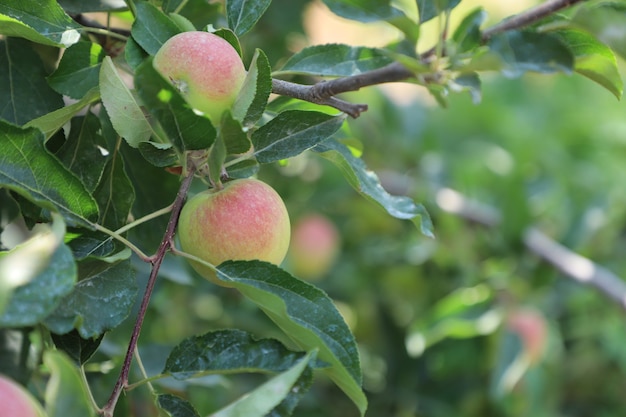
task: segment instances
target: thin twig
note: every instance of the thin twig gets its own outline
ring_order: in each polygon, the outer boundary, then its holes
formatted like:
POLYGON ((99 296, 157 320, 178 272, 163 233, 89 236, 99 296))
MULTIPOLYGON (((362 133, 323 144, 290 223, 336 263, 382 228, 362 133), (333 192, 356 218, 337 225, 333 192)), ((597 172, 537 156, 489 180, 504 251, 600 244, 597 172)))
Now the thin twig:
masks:
MULTIPOLYGON (((580 283, 594 287, 607 297, 626 309, 626 282, 609 270, 578 254, 565 247, 543 233, 538 228, 531 226, 524 231, 522 239, 526 247, 533 253, 560 271, 565 276, 580 283)), ((436 192, 436 202, 442 210, 483 225, 496 228, 501 222, 501 216, 499 212, 491 207, 468 199, 460 193, 451 189, 445 188, 436 192)))
POLYGON ((161 264, 167 252, 171 249, 172 243, 178 220, 184 201, 194 176, 195 168, 191 166, 187 175, 182 182, 173 205, 169 221, 163 238, 155 256, 151 257, 152 267, 144 295, 138 313, 121 371, 114 388, 108 401, 102 412, 103 416, 108 417, 112 417, 115 407, 123 389, 127 386, 129 373, 132 360, 153 289, 156 281, 161 264))

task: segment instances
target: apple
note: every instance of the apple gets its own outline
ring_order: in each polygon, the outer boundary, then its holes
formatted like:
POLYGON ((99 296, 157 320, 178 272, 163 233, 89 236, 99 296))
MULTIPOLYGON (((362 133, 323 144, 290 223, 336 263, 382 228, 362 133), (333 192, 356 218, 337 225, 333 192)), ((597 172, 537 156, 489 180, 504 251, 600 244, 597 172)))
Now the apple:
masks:
POLYGON ((531 364, 537 363, 543 355, 547 346, 548 336, 548 326, 544 317, 539 311, 528 308, 514 310, 508 317, 507 322, 508 329, 517 334, 520 338, 524 346, 524 350, 529 359, 531 364))
MULTIPOLYGON (((178 236, 182 250, 215 266, 227 260, 260 260, 279 265, 283 260, 288 250, 291 232, 289 216, 283 201, 276 191, 264 182, 249 178, 235 180, 224 183, 222 189, 213 188, 197 194, 188 200, 181 211, 178 226, 178 236)), ((191 261, 192 267, 201 275, 213 282, 224 285, 222 281, 217 280, 213 269, 198 262, 191 261)))
POLYGON ((289 252, 289 264, 294 274, 298 277, 311 280, 315 280, 324 276, 330 269, 336 260, 339 253, 340 245, 340 241, 339 234, 335 226, 328 218, 316 213, 312 213, 304 216, 299 219, 294 226, 292 236, 289 252))
POLYGON ((222 38, 214 34, 201 31, 192 31, 178 34, 167 40, 161 47, 154 57, 153 66, 163 77, 172 83, 191 106, 207 114, 211 120, 215 122, 219 121, 223 112, 232 106, 244 82, 246 75, 246 70, 238 53, 232 45, 222 38))
POLYGON ((17 383, 5 376, 0 375, 0 417, 40 417, 45 415, 40 405, 27 390, 17 383))

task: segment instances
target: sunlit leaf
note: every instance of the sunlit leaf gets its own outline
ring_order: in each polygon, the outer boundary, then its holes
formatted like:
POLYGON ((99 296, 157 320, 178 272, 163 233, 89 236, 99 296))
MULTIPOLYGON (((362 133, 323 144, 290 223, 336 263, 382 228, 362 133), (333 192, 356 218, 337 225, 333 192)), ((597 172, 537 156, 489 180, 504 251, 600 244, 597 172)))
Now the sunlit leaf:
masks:
POLYGON ((253 126, 262 116, 266 106, 272 89, 271 68, 267 57, 262 50, 257 49, 250 64, 244 83, 233 106, 232 111, 234 118, 240 121, 246 126, 253 126))

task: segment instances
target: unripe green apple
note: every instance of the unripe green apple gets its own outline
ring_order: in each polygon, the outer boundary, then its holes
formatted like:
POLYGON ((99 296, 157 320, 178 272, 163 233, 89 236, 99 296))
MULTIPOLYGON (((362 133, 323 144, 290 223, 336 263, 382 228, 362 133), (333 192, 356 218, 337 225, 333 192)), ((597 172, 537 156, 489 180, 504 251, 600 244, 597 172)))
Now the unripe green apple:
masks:
POLYGON ((333 223, 325 217, 319 214, 308 214, 297 221, 294 227, 289 252, 289 264, 293 273, 298 277, 311 280, 315 280, 320 278, 329 271, 336 259, 339 253, 340 240, 338 231, 333 223))
POLYGON ((205 113, 215 122, 219 121, 223 112, 231 107, 240 91, 246 76, 245 68, 237 51, 224 39, 211 33, 199 31, 179 33, 166 41, 155 55, 153 63, 155 69, 175 86, 191 106, 205 113))
MULTIPOLYGON (((178 234, 182 250, 216 266, 227 260, 261 260, 278 265, 282 262, 288 250, 290 238, 290 223, 287 210, 281 198, 273 188, 261 181, 254 179, 239 179, 224 183, 223 189, 212 189, 199 193, 187 201, 181 212, 178 225, 178 234)), ((199 274, 212 281, 224 285, 222 281, 216 281, 215 273, 210 267, 192 261, 191 265, 199 274)))
POLYGON ((0 375, 0 417, 40 417, 45 414, 38 402, 34 399, 30 393, 17 383, 7 377, 0 375))

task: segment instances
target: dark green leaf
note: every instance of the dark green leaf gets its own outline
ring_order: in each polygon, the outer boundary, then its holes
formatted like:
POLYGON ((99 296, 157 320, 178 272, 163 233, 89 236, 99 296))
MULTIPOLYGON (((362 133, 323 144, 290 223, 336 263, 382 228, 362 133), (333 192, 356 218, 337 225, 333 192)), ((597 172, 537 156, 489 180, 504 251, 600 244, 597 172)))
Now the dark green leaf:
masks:
POLYGON ((37 43, 61 47, 67 47, 79 41, 80 35, 78 30, 82 27, 72 20, 63 10, 55 0, 5 0, 0 5, 0 34, 10 36, 26 38, 37 43))
POLYGON ((75 103, 68 105, 39 117, 30 121, 23 126, 28 127, 34 127, 44 132, 46 140, 50 139, 58 131, 79 112, 89 105, 100 99, 99 89, 96 87, 88 92, 84 97, 75 103))
POLYGON ((240 56, 243 56, 242 48, 238 38, 232 30, 225 28, 221 28, 212 33, 223 38, 233 46, 240 56))
POLYGON ((216 131, 210 120, 206 117, 196 114, 174 87, 155 71, 150 58, 137 68, 135 76, 135 83, 137 91, 143 103, 156 118, 172 143, 181 151, 187 150, 208 149, 215 139, 216 131))
POLYGON ((153 56, 167 40, 181 31, 178 27, 168 16, 151 4, 147 2, 137 2, 136 7, 137 11, 135 20, 131 31, 133 39, 146 51, 153 56))
POLYGON ((220 134, 226 147, 227 154, 231 155, 234 154, 242 154, 250 150, 252 146, 251 142, 247 135, 244 131, 240 122, 231 117, 230 113, 226 112, 222 118, 220 134))
MULTIPOLYGON (((173 12, 177 11, 180 15, 188 19, 193 24, 195 28, 203 29, 217 21, 223 21, 224 17, 223 8, 223 2, 208 2, 205 0, 188 0, 184 2, 183 8, 178 11, 179 7, 172 9, 169 6, 167 12, 173 12)), ((169 3, 174 3, 179 0, 170 0, 169 3)))
POLYGON ((562 72, 569 73, 574 69, 574 58, 569 48, 560 41, 557 36, 546 33, 542 33, 518 31, 509 31, 493 36, 489 41, 490 50, 498 56, 503 66, 501 70, 506 76, 517 77, 528 71, 544 73, 562 72))
POLYGON ((417 204, 410 198, 403 196, 394 196, 390 194, 382 187, 376 174, 369 170, 361 159, 353 155, 348 147, 334 140, 330 140, 317 146, 313 149, 339 167, 350 184, 360 193, 369 199, 377 203, 395 218, 411 220, 421 231, 426 236, 433 237, 433 226, 427 211, 421 204, 417 204))
POLYGON ((432 19, 438 16, 442 12, 447 10, 451 10, 459 4, 461 0, 417 0, 417 3, 419 15, 419 20, 421 24, 432 19))
POLYGON ((123 159, 120 153, 114 152, 111 157, 107 161, 99 183, 93 194, 99 206, 100 210, 99 224, 112 230, 116 230, 126 224, 135 196, 133 186, 125 172, 123 159))
POLYGON ((170 394, 160 394, 157 398, 158 406, 163 409, 172 417, 200 417, 200 416, 193 406, 192 404, 181 398, 170 394))
POLYGON ((66 50, 55 72, 48 77, 48 82, 55 91, 73 98, 78 99, 84 96, 93 88, 98 86, 100 65, 105 55, 105 53, 101 46, 95 43, 87 42, 79 42, 66 50))
POLYGON ((79 365, 86 363, 97 350, 104 336, 104 333, 98 337, 84 339, 75 329, 70 332, 62 335, 51 333, 51 337, 56 347, 64 352, 79 365))
POLYGON ((137 101, 120 76, 110 57, 108 55, 103 61, 100 72, 100 87, 102 102, 110 118, 112 124, 120 136, 124 138, 131 147, 137 147, 140 142, 148 141, 153 132, 151 127, 137 101))
POLYGON ((308 47, 293 55, 277 73, 294 73, 320 76, 339 77, 356 75, 382 67, 390 64, 393 60, 381 50, 375 48, 359 47, 353 47, 348 45, 338 44, 328 44, 308 47))
POLYGON ((481 8, 479 8, 474 10, 466 16, 456 29, 451 39, 456 43, 457 48, 457 52, 464 52, 469 51, 481 45, 481 35, 480 26, 483 24, 487 17, 487 13, 481 8))
POLYGON ((274 265, 258 261, 228 261, 217 267, 217 277, 225 282, 227 286, 234 287, 256 304, 303 350, 319 349, 319 358, 330 364, 330 368, 323 370, 351 399, 363 414, 365 410, 367 401, 361 389, 361 373, 358 349, 354 338, 345 322, 328 296, 315 286, 301 281, 274 265))
POLYGON ((99 12, 120 10, 128 8, 124 0, 58 0, 58 2, 65 11, 71 15, 76 14, 92 12, 99 12))
POLYGON ((324 0, 324 2, 332 12, 344 18, 367 23, 367 22, 384 21, 391 20, 403 16, 402 12, 391 5, 389 0, 324 0))
POLYGON ((79 261, 89 257, 101 258, 109 256, 116 250, 116 244, 111 237, 100 232, 95 232, 87 231, 73 238, 67 243, 73 252, 75 259, 79 261))
POLYGON ((31 368, 33 364, 29 363, 27 357, 24 353, 31 350, 31 344, 30 335, 32 328, 22 328, 16 329, 0 328, 0 357, 2 357, 2 361, 0 361, 0 374, 7 376, 23 384, 28 383, 32 372, 31 368))
POLYGON ((252 140, 255 149, 254 154, 260 163, 268 163, 295 156, 326 140, 340 129, 345 119, 345 115, 334 116, 319 112, 297 111, 282 112, 276 117, 253 133, 252 140))
POLYGON ((48 316, 61 302, 64 296, 71 292, 77 279, 77 268, 71 251, 66 245, 61 243, 56 248, 52 254, 46 267, 42 270, 27 283, 14 289, 9 301, 0 317, 0 327, 19 327, 35 325, 48 316))
POLYGON ((46 80, 47 74, 40 58, 32 49, 30 43, 21 39, 9 38, 0 41, 0 74, 4 74, 0 78, 0 118, 15 124, 22 125, 31 120, 62 107, 63 103, 62 97, 50 88, 46 80))
POLYGON ((580 7, 572 18, 572 22, 578 26, 587 30, 597 37, 600 41, 606 44, 624 59, 626 59, 626 5, 615 2, 605 2, 607 3, 593 4, 588 7, 580 7))
POLYGON ((271 0, 226 0, 226 10, 229 27, 238 37, 248 32, 252 28, 265 12, 271 3, 271 0))
POLYGON ((85 381, 81 376, 77 366, 62 352, 53 350, 46 350, 43 357, 43 361, 46 367, 50 372, 50 379, 47 385, 45 394, 46 414, 49 417, 96 417, 96 412, 90 400, 89 389, 85 381))
POLYGON ((226 167, 227 173, 229 178, 246 178, 250 177, 258 172, 260 167, 257 161, 253 160, 245 160, 226 167))
POLYGON ((124 56, 126 61, 134 71, 138 66, 144 62, 144 61, 149 55, 131 36, 127 41, 124 50, 124 56))
POLYGON ((210 373, 240 373, 244 372, 277 373, 289 369, 303 357, 303 353, 290 351, 280 341, 273 339, 255 339, 249 332, 233 329, 213 331, 199 336, 193 336, 184 340, 172 350, 166 362, 163 372, 169 374, 178 379, 187 379, 194 376, 210 373))
POLYGON ((222 136, 219 134, 214 143, 210 149, 207 160, 209 169, 209 178, 211 183, 217 186, 221 187, 221 181, 223 170, 223 165, 226 158, 226 147, 223 140, 222 136))
POLYGON ((272 89, 271 68, 267 57, 263 51, 257 49, 250 64, 247 75, 241 90, 233 106, 233 116, 238 120, 242 121, 245 126, 253 126, 262 116, 266 106, 272 89))
POLYGON ((140 143, 138 148, 143 157, 154 166, 159 167, 166 167, 178 164, 180 161, 179 155, 171 144, 163 144, 150 141, 140 143))
POLYGON ((90 112, 83 116, 76 117, 71 120, 70 133, 67 140, 57 152, 56 157, 71 171, 79 178, 89 192, 94 191, 102 175, 106 163, 108 159, 108 153, 113 150, 107 150, 107 144, 103 137, 98 133, 100 129, 100 123, 98 118, 90 112))
POLYGON ((455 92, 464 91, 469 92, 473 102, 476 104, 479 104, 482 98, 481 87, 481 81, 477 73, 466 73, 460 75, 449 83, 450 88, 455 92))
POLYGON ((82 338, 94 338, 116 327, 128 316, 135 301, 137 285, 129 259, 113 265, 98 261, 79 263, 79 282, 75 285, 74 289, 45 321, 46 326, 54 333, 63 334, 76 328, 82 338))
POLYGON ((79 179, 69 171, 52 155, 45 149, 41 132, 32 128, 22 130, 18 127, 0 121, 0 184, 16 192, 41 207, 52 210, 58 210, 71 226, 79 225, 91 227, 91 223, 98 217, 98 207, 79 179))
POLYGON ((616 59, 611 49, 599 41, 593 36, 586 32, 569 29, 559 31, 555 33, 570 49, 573 53, 575 57, 575 71, 585 76, 603 86, 620 100, 623 90, 623 82, 619 72, 616 59))
POLYGON ((315 357, 315 352, 308 354, 290 369, 274 377, 254 390, 248 393, 235 402, 220 410, 213 414, 213 417, 238 417, 242 416, 251 417, 262 417, 266 416, 286 398, 292 392, 297 382, 308 367, 310 360, 315 357))

